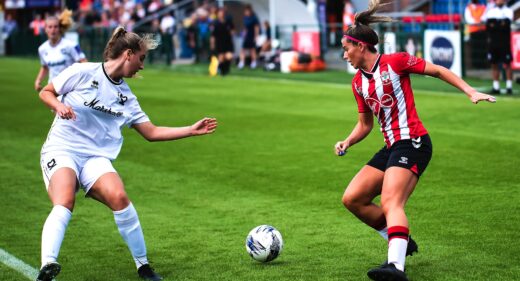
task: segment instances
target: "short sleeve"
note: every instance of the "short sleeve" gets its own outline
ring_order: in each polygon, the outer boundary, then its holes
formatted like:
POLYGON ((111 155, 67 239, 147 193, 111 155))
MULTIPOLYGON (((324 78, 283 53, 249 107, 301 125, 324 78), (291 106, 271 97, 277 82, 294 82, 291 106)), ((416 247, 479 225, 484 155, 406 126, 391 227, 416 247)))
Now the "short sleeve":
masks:
POLYGON ((353 80, 352 87, 352 91, 357 103, 358 107, 358 111, 359 113, 363 113, 370 112, 370 109, 367 104, 366 104, 362 95, 362 93, 360 93, 358 89, 360 87, 357 87, 355 82, 353 80))
POLYGON ((86 58, 85 54, 82 51, 79 45, 73 45, 69 48, 71 49, 69 53, 70 53, 73 60, 73 61, 78 62, 81 60, 86 58))
POLYGON ((43 57, 44 57, 43 51, 40 49, 39 48, 38 52, 41 66, 47 66, 46 62, 45 62, 43 57))
POLYGON ((426 63, 423 59, 413 56, 405 52, 402 52, 394 54, 393 53, 390 63, 394 71, 399 75, 406 74, 410 73, 423 74, 425 69, 426 63))
POLYGON ((74 89, 77 84, 81 81, 81 79, 85 74, 82 73, 79 68, 79 64, 73 64, 64 70, 54 78, 53 78, 51 82, 53 85, 58 95, 62 95, 68 93, 74 89))
POLYGON ((127 123, 128 128, 133 126, 133 125, 142 123, 150 121, 149 117, 146 114, 141 108, 136 98, 134 97, 133 101, 130 105, 130 117, 127 123))

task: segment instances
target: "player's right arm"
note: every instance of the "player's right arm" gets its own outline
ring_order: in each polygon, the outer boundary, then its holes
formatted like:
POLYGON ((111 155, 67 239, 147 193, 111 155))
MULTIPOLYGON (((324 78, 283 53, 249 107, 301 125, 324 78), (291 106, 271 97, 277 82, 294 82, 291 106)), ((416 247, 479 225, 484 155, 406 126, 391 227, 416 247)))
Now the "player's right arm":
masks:
POLYGON ((338 155, 342 155, 348 148, 364 139, 371 131, 373 127, 373 117, 372 112, 360 112, 358 116, 358 121, 356 125, 352 131, 346 139, 342 141, 337 142, 335 146, 335 153, 338 155))
POLYGON ((75 120, 76 116, 71 106, 67 106, 60 102, 57 97, 58 95, 52 83, 47 84, 42 90, 39 95, 44 104, 48 106, 52 110, 61 118, 66 119, 71 119, 75 120))
POLYGON ((41 84, 42 80, 48 75, 49 70, 47 66, 46 65, 42 65, 37 76, 35 80, 34 87, 34 88, 36 91, 40 91, 42 89, 41 84))

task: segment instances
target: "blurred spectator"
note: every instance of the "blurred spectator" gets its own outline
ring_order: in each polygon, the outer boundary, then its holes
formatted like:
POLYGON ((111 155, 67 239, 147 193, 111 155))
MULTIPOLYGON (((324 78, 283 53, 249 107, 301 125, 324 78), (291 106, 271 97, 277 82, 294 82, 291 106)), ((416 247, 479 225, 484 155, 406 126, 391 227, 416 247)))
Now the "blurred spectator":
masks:
POLYGON ((493 82, 491 94, 500 95, 499 72, 499 63, 505 68, 506 76, 506 86, 507 94, 512 94, 512 74, 511 63, 512 59, 511 48, 511 25, 513 18, 513 11, 505 5, 505 0, 495 0, 495 6, 487 11, 481 19, 486 22, 486 27, 488 38, 488 60, 490 61, 492 68, 492 74, 493 82))
POLYGON ((270 52, 272 48, 271 39, 271 27, 269 21, 265 20, 267 21, 264 21, 264 26, 263 30, 264 34, 263 33, 264 39, 260 48, 260 54, 270 52))
POLYGON ((233 54, 234 50, 232 34, 234 27, 230 21, 226 20, 226 15, 224 9, 219 9, 217 13, 217 19, 213 22, 212 26, 212 30, 210 44, 212 52, 217 56, 219 73, 223 76, 227 75, 230 72, 231 62, 233 58, 233 54))
POLYGON ((485 26, 482 21, 482 17, 486 10, 486 5, 481 4, 479 0, 471 0, 465 8, 464 17, 466 24, 466 37, 469 42, 469 49, 471 60, 472 67, 477 68, 483 68, 487 67, 485 60, 482 59, 482 53, 478 51, 480 50, 483 43, 486 39, 485 26))
POLYGON ((6 14, 6 15, 3 28, 3 38, 1 39, 5 40, 6 54, 8 55, 12 53, 12 49, 11 47, 13 39, 12 39, 11 35, 18 29, 18 25, 16 21, 12 16, 11 14, 6 14))
POLYGON ((4 39, 7 39, 18 27, 16 20, 14 20, 11 14, 6 14, 6 17, 5 17, 3 29, 4 39))
POLYGON ((479 0, 471 0, 466 7, 464 13, 464 18, 467 25, 468 23, 468 32, 470 33, 477 32, 485 30, 485 25, 482 25, 482 17, 486 11, 486 7, 483 3, 482 5, 479 0))
POLYGON ((181 31, 179 35, 180 40, 181 50, 180 57, 185 59, 192 58, 195 53, 196 47, 197 35, 195 26, 196 16, 195 14, 188 18, 184 19, 181 31))
POLYGON ((161 34, 162 50, 166 55, 166 59, 168 64, 172 63, 176 58, 174 45, 174 38, 176 31, 176 21, 171 12, 164 15, 161 20, 160 25, 161 34))
POLYGON ((162 6, 161 0, 152 0, 148 7, 148 13, 151 14, 159 10, 162 6))
POLYGON ((354 8, 350 0, 346 0, 344 1, 343 20, 343 31, 346 31, 349 27, 351 25, 354 23, 354 19, 355 13, 354 8))
POLYGON ((33 32, 34 37, 35 36, 39 36, 44 34, 43 33, 45 26, 45 22, 42 18, 40 14, 36 14, 34 18, 30 23, 29 26, 33 32))
POLYGON ((209 18, 209 13, 207 9, 203 7, 201 7, 196 10, 197 18, 196 24, 197 28, 197 53, 196 55, 197 61, 206 62, 209 60, 210 31, 211 20, 209 18))
POLYGON ((253 70, 257 65, 256 40, 260 33, 260 25, 259 21, 252 8, 251 5, 246 5, 244 11, 244 15, 243 19, 244 23, 243 39, 243 43, 242 48, 240 52, 240 60, 238 66, 241 70, 245 64, 246 51, 249 51, 251 62, 250 66, 253 70))

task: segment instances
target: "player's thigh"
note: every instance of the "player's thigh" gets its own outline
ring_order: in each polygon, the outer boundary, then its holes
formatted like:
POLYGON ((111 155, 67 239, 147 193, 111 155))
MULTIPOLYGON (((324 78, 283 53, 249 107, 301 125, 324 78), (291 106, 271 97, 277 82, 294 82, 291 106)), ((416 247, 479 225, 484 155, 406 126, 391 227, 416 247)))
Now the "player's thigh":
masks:
POLYGON ((101 157, 93 157, 87 161, 80 176, 80 180, 83 186, 85 186, 87 196, 94 198, 107 206, 113 210, 120 210, 126 208, 130 202, 126 193, 123 182, 108 159, 101 157))
POLYGON ((62 152, 50 152, 41 155, 41 167, 44 181, 50 199, 53 205, 61 205, 72 211, 74 206, 75 198, 75 194, 78 189, 78 182, 77 178, 78 170, 78 163, 73 155, 62 152))
POLYGON ((347 204, 352 203, 357 203, 366 204, 372 202, 373 199, 380 194, 383 182, 385 172, 377 168, 373 167, 369 165, 365 165, 356 175, 351 181, 345 191, 343 197, 343 203, 347 205, 347 204))
POLYGON ((418 181, 418 176, 410 170, 402 167, 393 166, 388 168, 385 172, 382 188, 381 195, 381 204, 384 211, 388 210, 392 208, 404 208, 405 205, 408 199, 413 192, 418 181))

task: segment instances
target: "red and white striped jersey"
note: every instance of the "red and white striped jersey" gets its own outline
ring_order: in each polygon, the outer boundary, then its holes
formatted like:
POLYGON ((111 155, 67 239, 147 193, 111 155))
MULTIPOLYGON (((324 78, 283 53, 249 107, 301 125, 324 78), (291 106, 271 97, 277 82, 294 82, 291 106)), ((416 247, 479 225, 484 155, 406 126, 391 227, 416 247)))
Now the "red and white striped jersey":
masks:
POLYGON ((367 72, 360 69, 353 78, 352 83, 352 89, 358 105, 358 112, 362 113, 372 111, 376 117, 381 128, 387 147, 391 146, 397 141, 405 139, 412 139, 427 134, 427 131, 420 120, 416 111, 413 93, 409 73, 416 73, 420 74, 424 73, 426 62, 422 59, 412 56, 407 53, 402 52, 388 55, 384 54, 379 56, 371 72, 367 72))

